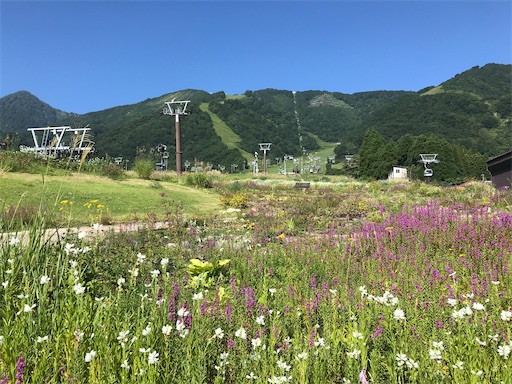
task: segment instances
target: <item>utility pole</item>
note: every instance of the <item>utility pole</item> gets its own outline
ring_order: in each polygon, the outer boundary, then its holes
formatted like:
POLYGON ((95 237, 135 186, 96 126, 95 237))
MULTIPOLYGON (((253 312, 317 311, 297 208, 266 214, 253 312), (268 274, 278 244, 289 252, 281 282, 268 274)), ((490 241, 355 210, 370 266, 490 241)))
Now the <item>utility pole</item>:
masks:
POLYGON ((166 115, 175 116, 176 140, 176 171, 178 176, 181 176, 182 172, 181 166, 182 164, 181 136, 180 116, 184 115, 188 115, 191 113, 186 110, 187 106, 190 101, 177 101, 176 102, 174 98, 171 102, 165 102, 166 106, 163 110, 162 113, 166 115))
POLYGON ((267 172, 267 151, 269 151, 271 146, 271 143, 259 143, 260 151, 261 149, 264 153, 264 157, 263 161, 264 165, 264 173, 266 176, 267 172))

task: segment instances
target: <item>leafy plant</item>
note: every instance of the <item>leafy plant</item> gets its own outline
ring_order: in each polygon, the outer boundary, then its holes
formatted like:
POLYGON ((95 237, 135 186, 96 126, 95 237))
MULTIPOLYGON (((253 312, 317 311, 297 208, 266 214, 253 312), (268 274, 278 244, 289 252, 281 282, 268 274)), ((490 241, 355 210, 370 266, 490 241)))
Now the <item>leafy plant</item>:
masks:
POLYGON ((192 288, 210 288, 221 278, 222 278, 227 270, 227 266, 231 260, 227 259, 217 260, 203 262, 203 261, 196 259, 191 259, 186 269, 187 273, 190 275, 190 279, 187 285, 192 288))

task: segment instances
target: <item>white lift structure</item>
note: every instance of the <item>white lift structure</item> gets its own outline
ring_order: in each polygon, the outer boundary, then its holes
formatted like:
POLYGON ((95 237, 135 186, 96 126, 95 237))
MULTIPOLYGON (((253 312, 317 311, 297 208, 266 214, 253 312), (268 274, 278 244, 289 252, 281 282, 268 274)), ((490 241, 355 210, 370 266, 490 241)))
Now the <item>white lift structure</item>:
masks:
POLYGON ((87 127, 81 128, 73 128, 69 126, 49 127, 28 128, 32 135, 34 146, 30 147, 21 146, 20 149, 23 152, 33 152, 38 153, 45 157, 61 158, 75 156, 82 156, 85 151, 94 152, 94 144, 87 133, 91 130, 87 127))

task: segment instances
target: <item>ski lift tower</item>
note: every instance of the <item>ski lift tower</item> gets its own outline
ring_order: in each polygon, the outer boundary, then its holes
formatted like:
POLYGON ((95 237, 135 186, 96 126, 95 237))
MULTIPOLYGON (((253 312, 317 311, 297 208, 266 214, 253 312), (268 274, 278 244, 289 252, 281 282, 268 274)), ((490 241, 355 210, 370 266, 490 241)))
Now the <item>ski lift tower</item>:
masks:
POLYGON ((271 146, 271 143, 259 143, 260 150, 264 152, 264 157, 263 161, 264 167, 264 173, 266 176, 267 172, 267 151, 269 151, 271 146))
POLYGON ((423 163, 424 165, 424 175, 427 179, 426 180, 433 176, 433 171, 430 167, 430 164, 435 163, 439 163, 439 160, 436 159, 437 155, 438 154, 420 154, 421 159, 418 161, 423 163))
POLYGON ((176 101, 174 99, 169 102, 165 102, 166 106, 161 112, 165 115, 175 116, 176 138, 176 171, 178 176, 181 176, 182 172, 181 167, 182 159, 181 140, 180 117, 181 116, 190 114, 190 112, 186 110, 187 106, 190 101, 176 101))

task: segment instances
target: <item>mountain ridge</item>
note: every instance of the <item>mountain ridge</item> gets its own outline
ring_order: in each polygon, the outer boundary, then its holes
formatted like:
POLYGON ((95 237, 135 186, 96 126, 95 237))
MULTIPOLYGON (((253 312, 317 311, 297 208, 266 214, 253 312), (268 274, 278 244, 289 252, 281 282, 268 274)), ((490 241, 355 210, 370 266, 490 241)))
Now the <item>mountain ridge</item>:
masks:
POLYGON ((316 90, 297 92, 269 88, 256 91, 247 91, 241 95, 227 95, 222 91, 214 93, 192 89, 171 92, 133 104, 113 107, 104 110, 80 114, 64 112, 51 107, 26 91, 17 92, 0 98, 0 134, 17 132, 26 141, 26 129, 31 126, 64 125, 91 126, 98 154, 133 158, 141 147, 151 148, 161 143, 167 144, 172 151, 174 143, 174 120, 160 113, 166 102, 173 98, 189 100, 192 114, 182 119, 183 150, 184 156, 214 162, 241 162, 258 149, 258 142, 272 142, 272 157, 318 150, 318 143, 311 135, 327 142, 340 142, 346 153, 355 153, 359 147, 365 132, 375 127, 386 139, 397 139, 405 134, 434 134, 449 138, 453 142, 493 156, 510 147, 511 64, 488 64, 482 67, 474 67, 439 84, 417 91, 372 91, 349 94, 316 90), (232 132, 230 140, 216 130, 220 124, 232 132), (233 145, 233 137, 241 139, 233 145), (214 123, 213 114, 220 120, 214 123), (18 102, 13 104, 13 94, 18 102), (28 102, 22 106, 24 97, 28 102), (33 116, 29 121, 27 114, 33 116))

